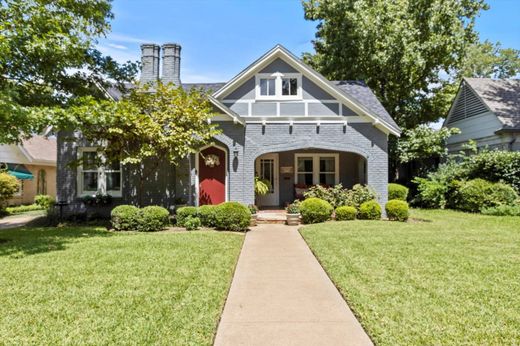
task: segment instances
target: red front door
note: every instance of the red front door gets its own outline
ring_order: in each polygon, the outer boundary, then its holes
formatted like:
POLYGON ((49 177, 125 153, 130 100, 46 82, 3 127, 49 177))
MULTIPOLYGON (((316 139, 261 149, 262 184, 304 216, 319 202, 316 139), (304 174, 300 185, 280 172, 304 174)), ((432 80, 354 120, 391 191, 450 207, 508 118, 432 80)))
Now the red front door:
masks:
POLYGON ((210 147, 201 151, 199 155, 199 205, 213 205, 225 202, 226 178, 226 156, 224 151, 215 147, 210 147))

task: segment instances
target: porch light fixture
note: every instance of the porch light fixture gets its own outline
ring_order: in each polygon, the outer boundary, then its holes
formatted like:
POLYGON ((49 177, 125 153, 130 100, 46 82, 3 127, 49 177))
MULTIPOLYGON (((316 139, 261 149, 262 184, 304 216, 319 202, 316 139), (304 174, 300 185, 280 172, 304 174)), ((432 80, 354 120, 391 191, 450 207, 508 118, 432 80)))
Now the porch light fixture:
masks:
POLYGON ((233 152, 233 156, 234 158, 238 158, 239 151, 235 149, 233 152))

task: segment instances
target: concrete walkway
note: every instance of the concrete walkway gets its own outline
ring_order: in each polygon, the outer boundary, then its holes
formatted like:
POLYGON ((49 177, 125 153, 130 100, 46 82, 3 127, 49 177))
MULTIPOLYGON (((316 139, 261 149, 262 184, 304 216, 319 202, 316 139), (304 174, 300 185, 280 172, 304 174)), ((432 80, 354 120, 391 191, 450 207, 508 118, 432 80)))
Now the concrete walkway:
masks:
POLYGON ((5 229, 9 229, 24 226, 28 223, 34 220, 45 216, 44 212, 40 211, 34 211, 32 212, 24 213, 16 215, 7 216, 1 219, 0 220, 0 230, 5 229))
POLYGON ((300 235, 296 227, 267 224, 256 227, 247 233, 223 314, 216 334, 215 345, 372 345, 371 341, 300 235))

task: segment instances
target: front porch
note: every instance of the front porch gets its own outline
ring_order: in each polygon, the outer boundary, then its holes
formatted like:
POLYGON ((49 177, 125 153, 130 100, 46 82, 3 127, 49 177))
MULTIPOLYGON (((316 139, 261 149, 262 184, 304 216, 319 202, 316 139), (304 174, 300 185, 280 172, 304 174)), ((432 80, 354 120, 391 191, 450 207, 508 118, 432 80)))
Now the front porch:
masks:
POLYGON ((352 152, 337 151, 310 148, 306 149, 277 152, 264 154, 255 159, 255 175, 270 182, 271 186, 269 193, 263 196, 257 196, 255 202, 261 209, 282 209, 295 200, 303 198, 303 193, 313 185, 333 186, 340 183, 346 188, 351 188, 354 184, 367 184, 367 168, 366 159, 360 155, 352 152))

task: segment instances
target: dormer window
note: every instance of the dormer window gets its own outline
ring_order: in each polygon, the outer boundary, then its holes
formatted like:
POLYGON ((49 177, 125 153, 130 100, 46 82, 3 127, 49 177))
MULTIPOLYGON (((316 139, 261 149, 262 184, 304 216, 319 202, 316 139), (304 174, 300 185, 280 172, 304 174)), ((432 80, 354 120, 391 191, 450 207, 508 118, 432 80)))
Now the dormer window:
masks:
POLYGON ((302 86, 301 84, 302 78, 301 74, 295 73, 288 73, 284 74, 280 73, 274 73, 272 74, 258 74, 256 77, 256 99, 265 100, 293 100, 302 98, 302 86))
POLYGON ((298 79, 296 78, 282 78, 282 95, 285 96, 296 96, 298 92, 298 79))
POLYGON ((275 85, 276 79, 274 78, 260 78, 260 95, 263 96, 275 96, 276 94, 275 89, 275 85))

